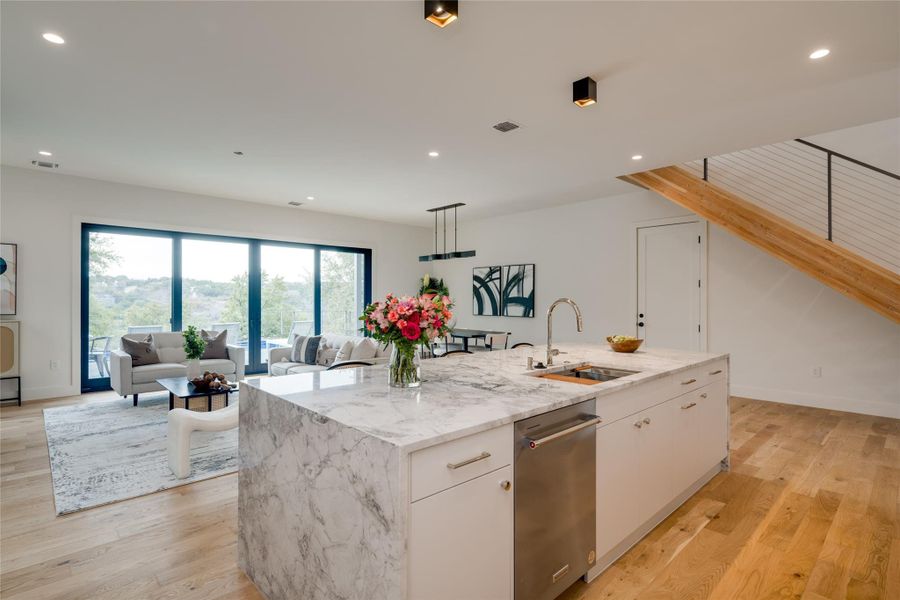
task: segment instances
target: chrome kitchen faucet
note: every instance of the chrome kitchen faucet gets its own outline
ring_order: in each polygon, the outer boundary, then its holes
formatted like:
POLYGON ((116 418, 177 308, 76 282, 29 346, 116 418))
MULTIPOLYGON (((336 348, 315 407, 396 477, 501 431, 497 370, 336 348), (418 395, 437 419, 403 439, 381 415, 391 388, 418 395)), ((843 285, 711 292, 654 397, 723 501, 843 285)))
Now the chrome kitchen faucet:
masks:
POLYGON ((577 329, 579 333, 583 331, 583 321, 580 309, 573 299, 567 298, 560 298, 551 304, 547 312, 547 348, 546 367, 553 365, 553 356, 559 354, 559 351, 552 348, 552 315, 556 306, 563 303, 569 304, 575 310, 577 329))

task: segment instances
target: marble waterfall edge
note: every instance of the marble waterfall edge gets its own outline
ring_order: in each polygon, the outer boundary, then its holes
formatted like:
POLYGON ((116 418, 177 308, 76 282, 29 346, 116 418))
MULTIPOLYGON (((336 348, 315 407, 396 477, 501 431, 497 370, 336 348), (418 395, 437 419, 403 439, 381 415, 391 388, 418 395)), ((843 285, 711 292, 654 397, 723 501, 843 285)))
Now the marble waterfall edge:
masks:
POLYGON ((400 466, 400 450, 395 446, 251 386, 242 386, 240 415, 239 530, 238 563, 269 600, 353 598, 393 600, 405 596, 406 576, 405 557, 406 499, 396 494, 407 487, 400 466))

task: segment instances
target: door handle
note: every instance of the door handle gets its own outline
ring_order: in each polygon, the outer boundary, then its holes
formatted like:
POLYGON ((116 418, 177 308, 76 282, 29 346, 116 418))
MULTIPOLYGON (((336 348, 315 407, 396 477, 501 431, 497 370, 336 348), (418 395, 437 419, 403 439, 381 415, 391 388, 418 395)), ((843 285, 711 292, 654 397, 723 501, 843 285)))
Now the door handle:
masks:
POLYGON ((479 454, 479 455, 465 460, 457 463, 448 463, 447 466, 448 469, 454 470, 459 468, 473 463, 482 460, 489 458, 492 455, 488 452, 484 451, 479 454))
POLYGON ((572 434, 603 421, 601 417, 594 415, 584 415, 579 422, 558 432, 538 438, 525 438, 528 444, 531 449, 536 449, 543 445, 553 441, 572 434))
POLYGON ((642 321, 637 323, 639 327, 644 327, 644 322, 642 321))

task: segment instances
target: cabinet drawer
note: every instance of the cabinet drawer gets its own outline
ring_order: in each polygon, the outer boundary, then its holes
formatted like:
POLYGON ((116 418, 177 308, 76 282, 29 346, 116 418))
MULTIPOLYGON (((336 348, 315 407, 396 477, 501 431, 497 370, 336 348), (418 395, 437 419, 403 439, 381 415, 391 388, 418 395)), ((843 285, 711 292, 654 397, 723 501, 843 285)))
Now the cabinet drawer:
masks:
POLYGON ((705 381, 704 368, 700 367, 695 367, 673 375, 669 381, 671 391, 669 397, 675 397, 696 390, 703 386, 705 381))
POLYGON ((702 387, 718 381, 725 379, 727 374, 727 361, 723 360, 696 368, 696 377, 701 384, 702 387))
POLYGON ((410 456, 410 498, 412 502, 470 480, 489 472, 511 464, 513 451, 513 425, 509 424, 415 452, 410 456))

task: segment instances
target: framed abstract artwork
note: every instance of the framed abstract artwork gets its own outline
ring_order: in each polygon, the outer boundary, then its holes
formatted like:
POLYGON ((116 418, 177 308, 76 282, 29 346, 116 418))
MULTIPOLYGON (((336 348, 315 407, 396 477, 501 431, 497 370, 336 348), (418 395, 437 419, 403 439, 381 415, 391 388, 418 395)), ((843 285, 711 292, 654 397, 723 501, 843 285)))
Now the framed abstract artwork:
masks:
POLYGON ((501 266, 490 266, 473 268, 473 314, 484 316, 499 316, 501 304, 500 290, 501 276, 501 266))
POLYGON ((16 315, 17 288, 17 244, 3 243, 0 246, 0 315, 16 315))
POLYGON ((503 266, 502 281, 502 315, 510 317, 534 317, 535 305, 535 264, 521 264, 503 266))

